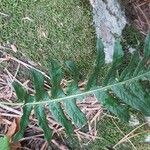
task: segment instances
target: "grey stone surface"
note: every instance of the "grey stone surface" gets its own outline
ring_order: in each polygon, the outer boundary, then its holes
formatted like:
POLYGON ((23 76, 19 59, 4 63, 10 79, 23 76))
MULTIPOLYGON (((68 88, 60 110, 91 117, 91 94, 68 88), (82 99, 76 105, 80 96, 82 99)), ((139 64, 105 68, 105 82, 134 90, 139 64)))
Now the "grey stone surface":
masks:
POLYGON ((118 0, 90 0, 90 2, 93 8, 93 19, 96 30, 97 37, 101 37, 103 41, 105 49, 106 58, 106 62, 108 63, 112 61, 113 51, 115 39, 116 36, 120 36, 122 33, 122 31, 126 24, 127 23, 124 12, 123 11, 120 6, 120 4, 118 0))

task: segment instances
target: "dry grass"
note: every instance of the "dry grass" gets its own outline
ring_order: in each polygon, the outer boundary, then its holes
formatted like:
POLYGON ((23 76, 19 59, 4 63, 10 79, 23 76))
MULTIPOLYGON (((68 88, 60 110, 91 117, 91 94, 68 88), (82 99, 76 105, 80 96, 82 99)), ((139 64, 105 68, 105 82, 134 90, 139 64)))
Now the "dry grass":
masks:
POLYGON ((127 17, 129 17, 129 19, 134 26, 138 28, 137 29, 141 32, 141 35, 142 33, 145 37, 150 30, 150 14, 149 16, 150 12, 150 0, 135 0, 131 1, 127 0, 126 3, 126 8, 127 6, 126 11, 127 17))

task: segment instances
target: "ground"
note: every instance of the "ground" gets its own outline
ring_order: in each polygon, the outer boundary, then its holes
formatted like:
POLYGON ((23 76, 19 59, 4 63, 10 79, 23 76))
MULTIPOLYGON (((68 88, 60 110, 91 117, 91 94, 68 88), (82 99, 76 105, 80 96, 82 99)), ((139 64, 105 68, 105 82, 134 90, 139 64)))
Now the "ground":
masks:
MULTIPOLYGON (((0 6, 2 9, 0 13, 0 20, 2 24, 0 24, 0 44, 5 48, 11 48, 7 51, 20 59, 25 58, 30 62, 33 61, 38 64, 41 64, 43 71, 48 65, 48 59, 54 58, 62 62, 68 59, 73 59, 77 61, 80 69, 85 73, 87 73, 87 71, 92 65, 95 58, 95 44, 96 38, 93 26, 92 25, 92 16, 91 9, 86 0, 53 0, 49 1, 45 0, 39 0, 29 1, 25 0, 20 1, 14 0, 5 0, 0 3, 0 6), (16 47, 17 51, 16 53, 12 51, 12 44, 16 47)), ((90 145, 85 145, 81 148, 79 144, 76 139, 73 141, 68 140, 67 144, 71 149, 84 149, 101 150, 110 149, 121 139, 136 127, 130 127, 126 124, 121 122, 117 119, 114 119, 109 116, 105 116, 104 118, 100 120, 97 127, 98 131, 98 135, 96 135, 102 139, 97 139, 89 144, 90 145), (121 134, 120 128, 123 132, 121 134)), ((125 31, 123 35, 123 43, 124 49, 127 49, 128 45, 132 46, 134 48, 140 48, 143 43, 143 39, 135 28, 136 27, 128 26, 125 31), (140 42, 142 44, 138 45, 140 42)), ((143 143, 143 135, 138 138, 134 138, 130 140, 138 150, 148 150, 150 145, 143 143)), ((120 150, 132 149, 132 146, 126 147, 130 144, 125 142, 124 146, 122 143, 121 147, 116 147, 120 150)), ((145 130, 148 126, 143 126, 137 133, 145 130)), ((7 66, 7 63, 2 65, 7 66)), ((11 66, 11 70, 14 67, 14 66, 11 66)), ((17 66, 15 64, 15 71, 17 66)), ((102 75, 105 72, 101 72, 102 75)))

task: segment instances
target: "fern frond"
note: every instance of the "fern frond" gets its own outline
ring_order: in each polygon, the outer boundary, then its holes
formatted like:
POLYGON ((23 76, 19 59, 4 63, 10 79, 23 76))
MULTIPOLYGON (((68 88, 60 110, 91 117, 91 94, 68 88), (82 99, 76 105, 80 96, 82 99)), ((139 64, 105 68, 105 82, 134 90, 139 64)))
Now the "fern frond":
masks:
POLYGON ((46 138, 49 142, 52 136, 52 132, 48 124, 46 119, 46 115, 44 111, 45 104, 47 104, 49 110, 56 121, 65 128, 67 134, 70 135, 73 133, 73 124, 78 127, 83 127, 87 121, 84 113, 77 107, 76 102, 77 99, 82 99, 82 98, 91 94, 95 95, 98 101, 111 112, 118 116, 118 117, 124 121, 129 121, 130 115, 129 108, 135 109, 141 112, 146 116, 150 116, 150 88, 149 84, 145 87, 145 82, 150 84, 150 67, 149 63, 150 59, 150 33, 146 39, 143 56, 139 56, 138 52, 134 53, 131 60, 126 68, 120 73, 120 68, 123 62, 124 54, 119 40, 116 41, 114 49, 113 61, 112 65, 107 74, 104 80, 100 86, 98 82, 100 72, 104 64, 105 57, 103 45, 100 39, 97 40, 97 59, 93 71, 89 77, 87 84, 85 87, 85 91, 80 91, 78 86, 79 74, 78 68, 76 67, 75 63, 71 61, 67 61, 66 64, 68 71, 73 79, 72 83, 68 83, 66 91, 61 88, 60 83, 63 77, 63 71, 56 61, 51 61, 50 77, 52 86, 50 92, 44 90, 44 76, 40 73, 35 70, 32 70, 33 81, 36 92, 34 96, 29 95, 20 85, 15 82, 14 81, 13 85, 19 100, 24 102, 23 111, 23 115, 21 119, 19 132, 15 135, 14 139, 19 140, 23 135, 23 133, 29 121, 29 116, 34 105, 35 115, 39 121, 39 125, 43 130, 46 138))
POLYGON ((19 100, 25 104, 23 107, 23 113, 20 123, 20 129, 13 138, 13 139, 15 142, 22 138, 25 130, 28 125, 29 119, 29 117, 33 108, 33 105, 27 106, 26 105, 27 104, 28 104, 34 101, 34 97, 28 94, 26 90, 25 92, 25 88, 24 90, 23 88, 19 83, 15 82, 13 82, 13 86, 15 90, 16 94, 18 98, 18 100, 19 100))

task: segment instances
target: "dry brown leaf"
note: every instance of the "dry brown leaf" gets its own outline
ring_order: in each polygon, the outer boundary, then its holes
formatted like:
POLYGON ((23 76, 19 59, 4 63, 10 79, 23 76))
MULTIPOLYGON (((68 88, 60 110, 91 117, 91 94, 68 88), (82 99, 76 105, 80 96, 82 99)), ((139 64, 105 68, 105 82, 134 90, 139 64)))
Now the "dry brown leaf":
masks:
POLYGON ((20 142, 14 143, 12 142, 12 138, 14 134, 18 131, 19 127, 19 121, 21 121, 17 118, 15 118, 8 129, 7 133, 6 134, 7 138, 8 137, 10 143, 10 147, 12 147, 9 149, 14 150, 19 150, 19 146, 20 148, 21 146, 20 142))
POLYGON ((16 142, 18 143, 11 143, 10 145, 10 149, 13 150, 21 150, 21 146, 20 142, 16 142))
POLYGON ((10 140, 12 137, 16 132, 17 125, 15 119, 14 119, 10 127, 9 127, 7 132, 6 135, 10 140))

